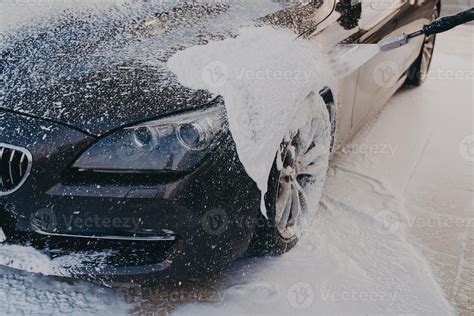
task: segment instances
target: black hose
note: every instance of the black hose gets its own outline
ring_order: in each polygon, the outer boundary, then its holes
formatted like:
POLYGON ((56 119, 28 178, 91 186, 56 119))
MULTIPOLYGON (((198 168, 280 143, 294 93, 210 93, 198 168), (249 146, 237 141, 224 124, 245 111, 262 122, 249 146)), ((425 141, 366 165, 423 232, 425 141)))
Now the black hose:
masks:
POLYGON ((448 16, 438 19, 427 25, 423 26, 423 31, 426 36, 430 35, 444 32, 449 30, 455 27, 460 25, 474 20, 474 7, 470 9, 452 16, 448 16))

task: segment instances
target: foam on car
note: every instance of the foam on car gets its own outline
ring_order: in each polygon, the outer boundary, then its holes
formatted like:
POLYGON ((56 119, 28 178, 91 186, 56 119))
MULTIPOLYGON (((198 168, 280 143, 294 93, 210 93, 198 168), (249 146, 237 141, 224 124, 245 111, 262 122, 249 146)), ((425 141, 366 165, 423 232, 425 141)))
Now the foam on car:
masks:
POLYGON ((322 102, 317 93, 326 84, 332 80, 331 72, 326 68, 327 63, 326 55, 310 46, 307 41, 295 39, 296 35, 292 31, 265 26, 242 28, 238 37, 214 42, 201 46, 195 46, 176 53, 168 62, 168 67, 175 73, 182 84, 195 89, 205 89, 224 98, 231 132, 237 148, 238 155, 248 174, 257 184, 262 194, 261 210, 266 217, 266 212, 263 197, 267 190, 268 178, 280 144, 288 131, 302 126, 314 116, 314 111, 325 108, 316 106, 315 102, 322 102))

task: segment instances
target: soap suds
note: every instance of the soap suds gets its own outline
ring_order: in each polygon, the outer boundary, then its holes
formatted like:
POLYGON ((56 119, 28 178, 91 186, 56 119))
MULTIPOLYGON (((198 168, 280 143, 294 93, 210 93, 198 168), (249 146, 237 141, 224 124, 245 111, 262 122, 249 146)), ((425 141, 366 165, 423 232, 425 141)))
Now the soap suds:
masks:
POLYGON ((66 255, 58 256, 54 259, 38 250, 31 247, 16 245, 4 244, 0 246, 0 266, 4 266, 10 268, 44 275, 66 277, 72 277, 77 273, 81 273, 84 268, 92 266, 98 271, 107 266, 107 258, 112 254, 108 252, 91 251, 86 253, 82 252, 73 253, 66 255))
POLYGON ((4 233, 2 228, 0 226, 0 243, 4 242, 6 239, 6 237, 4 233))
POLYGON ((178 307, 175 315, 231 315, 254 314, 301 315, 396 315, 405 314, 428 315, 452 315, 453 311, 436 281, 426 261, 406 239, 407 213, 403 197, 394 192, 386 183, 365 173, 356 166, 341 166, 339 161, 330 170, 319 209, 311 226, 291 252, 275 258, 255 258, 242 260, 226 271, 226 278, 216 289, 224 299, 220 304, 186 304, 178 307))
POLYGON ((308 41, 296 39, 295 33, 288 30, 276 29, 269 26, 262 27, 249 27, 241 29, 239 37, 212 42, 206 45, 193 47, 176 53, 168 62, 169 69, 176 74, 181 84, 194 89, 205 89, 224 98, 231 132, 241 161, 250 177, 255 181, 262 194, 261 212, 266 215, 263 197, 267 190, 267 182, 279 146, 288 132, 303 126, 314 117, 316 111, 324 110, 321 99, 318 94, 319 90, 333 81, 332 72, 327 68, 329 64, 327 55, 317 50, 308 41))

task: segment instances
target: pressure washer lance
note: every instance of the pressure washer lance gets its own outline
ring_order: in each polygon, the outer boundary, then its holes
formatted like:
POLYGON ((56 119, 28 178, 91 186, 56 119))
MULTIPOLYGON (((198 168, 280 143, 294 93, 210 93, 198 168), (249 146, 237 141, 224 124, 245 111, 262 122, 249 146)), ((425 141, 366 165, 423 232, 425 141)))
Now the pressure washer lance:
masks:
POLYGON ((422 35, 427 36, 444 32, 449 30, 457 26, 474 20, 474 7, 463 12, 459 13, 455 15, 443 17, 423 26, 422 30, 409 34, 404 33, 400 35, 383 40, 378 43, 380 51, 385 52, 398 48, 407 44, 411 39, 422 35))

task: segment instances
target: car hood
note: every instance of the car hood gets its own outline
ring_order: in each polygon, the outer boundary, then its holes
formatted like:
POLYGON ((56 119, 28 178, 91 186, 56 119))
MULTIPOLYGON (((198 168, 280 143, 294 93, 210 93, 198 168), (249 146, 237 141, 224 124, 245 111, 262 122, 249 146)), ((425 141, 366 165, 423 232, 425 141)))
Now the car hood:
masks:
POLYGON ((61 123, 97 136, 127 125, 153 119, 176 112, 201 107, 217 98, 206 91, 195 91, 182 86, 166 67, 166 62, 176 51, 236 35, 241 27, 263 23, 261 18, 294 7, 290 1, 260 0, 198 1, 191 4, 184 1, 90 1, 58 0, 45 6, 44 0, 31 0, 27 18, 22 6, 12 4, 4 6, 7 18, 0 31, 0 67, 4 84, 0 91, 0 108, 61 123))

